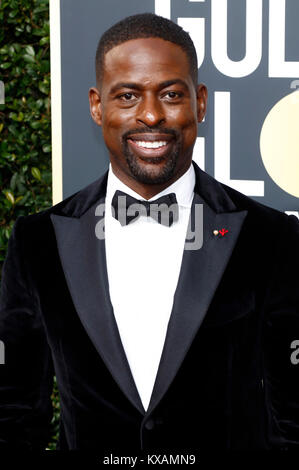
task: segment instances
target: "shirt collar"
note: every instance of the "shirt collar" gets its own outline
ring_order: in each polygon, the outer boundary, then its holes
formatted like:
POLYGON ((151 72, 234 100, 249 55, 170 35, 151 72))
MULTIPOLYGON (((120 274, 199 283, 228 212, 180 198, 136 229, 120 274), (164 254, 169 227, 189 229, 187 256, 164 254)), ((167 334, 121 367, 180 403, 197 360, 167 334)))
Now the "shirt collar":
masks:
MULTIPOLYGON (((179 206, 186 207, 191 207, 193 197, 194 193, 195 179, 195 173, 193 165, 191 164, 187 171, 178 179, 173 183, 169 186, 151 198, 150 197, 149 201, 153 201, 158 198, 167 194, 172 193, 176 194, 177 201, 179 206)), ((146 200, 144 198, 122 182, 117 176, 113 173, 111 164, 110 162, 109 167, 107 185, 107 199, 111 200, 116 190, 123 191, 137 199, 142 200, 146 200)))

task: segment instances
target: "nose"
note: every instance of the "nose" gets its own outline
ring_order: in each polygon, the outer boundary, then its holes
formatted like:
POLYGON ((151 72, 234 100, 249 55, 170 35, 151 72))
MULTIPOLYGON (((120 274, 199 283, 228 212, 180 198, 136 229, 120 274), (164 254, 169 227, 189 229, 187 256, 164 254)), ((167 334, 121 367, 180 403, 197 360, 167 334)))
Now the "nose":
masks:
POLYGON ((139 104, 137 111, 136 119, 139 124, 141 123, 149 127, 153 127, 158 125, 165 121, 164 111, 161 102, 157 98, 152 95, 147 95, 149 96, 144 96, 142 100, 139 104))

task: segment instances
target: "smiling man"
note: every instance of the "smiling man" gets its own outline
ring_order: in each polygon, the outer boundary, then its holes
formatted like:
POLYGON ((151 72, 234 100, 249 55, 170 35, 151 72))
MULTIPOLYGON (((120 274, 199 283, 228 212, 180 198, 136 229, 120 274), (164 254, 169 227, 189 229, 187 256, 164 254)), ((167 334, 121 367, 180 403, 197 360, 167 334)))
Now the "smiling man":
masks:
POLYGON ((178 203, 180 214, 174 225, 168 229, 156 223, 153 218, 141 217, 125 229, 106 211, 105 220, 106 256, 110 295, 122 343, 144 408, 148 408, 161 356, 179 275, 193 195, 195 172, 191 164, 193 148, 197 133, 197 125, 204 117, 207 98, 206 86, 197 84, 197 70, 195 50, 189 36, 174 24, 152 15, 146 15, 125 20, 104 35, 99 44, 96 58, 97 86, 89 91, 91 114, 96 123, 101 126, 111 163, 107 186, 106 204, 114 206, 115 194, 128 194, 132 198, 164 203, 160 198, 166 193, 175 196, 170 202, 178 203), (159 37, 139 37, 142 31, 147 36, 149 27, 152 35, 155 24, 158 31, 164 23, 176 38, 180 30, 180 39, 188 53, 179 45, 159 37), (119 44, 120 29, 136 28, 128 40, 119 44), (129 293, 134 288, 134 296, 129 293))
POLYGON ((91 114, 96 123, 102 127, 104 139, 108 149, 114 174, 126 184, 147 199, 169 186, 186 172, 191 164, 194 143, 197 136, 197 123, 202 121, 206 110, 207 90, 204 85, 197 85, 197 71, 195 51, 187 41, 188 36, 181 33, 190 49, 189 55, 177 44, 155 37, 132 39, 120 44, 116 45, 105 54, 105 58, 101 60, 102 42, 99 46, 97 58, 97 88, 90 89, 91 114))
POLYGON ((110 158, 109 170, 91 184, 50 209, 16 220, 3 270, 0 324, 0 337, 6 348, 6 362, 0 370, 0 445, 7 449, 43 449, 47 443, 52 412, 50 399, 54 373, 57 379, 61 403, 59 450, 95 450, 114 462, 113 450, 126 456, 130 451, 167 452, 213 450, 299 449, 299 392, 298 369, 291 360, 292 346, 299 330, 299 224, 296 218, 262 205, 219 182, 201 170, 192 160, 198 125, 206 113, 207 90, 204 84, 197 85, 197 53, 188 34, 170 20, 151 14, 143 14, 126 18, 109 29, 100 39, 96 56, 96 86, 89 90, 91 116, 101 128, 110 158), (187 249, 187 235, 190 231, 204 240, 200 247, 187 249), (98 222, 104 224, 104 237, 97 236, 98 222), (203 208, 203 220, 198 224, 198 207, 203 208))

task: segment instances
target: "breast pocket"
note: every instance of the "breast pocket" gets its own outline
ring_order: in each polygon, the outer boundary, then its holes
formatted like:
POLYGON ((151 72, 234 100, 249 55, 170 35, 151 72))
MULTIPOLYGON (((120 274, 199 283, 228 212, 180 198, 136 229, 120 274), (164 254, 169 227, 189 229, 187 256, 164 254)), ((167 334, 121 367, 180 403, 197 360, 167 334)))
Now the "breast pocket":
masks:
POLYGON ((225 325, 247 317, 255 311, 255 294, 253 290, 245 290, 226 295, 216 296, 211 303, 202 325, 203 328, 210 327, 215 327, 225 325))

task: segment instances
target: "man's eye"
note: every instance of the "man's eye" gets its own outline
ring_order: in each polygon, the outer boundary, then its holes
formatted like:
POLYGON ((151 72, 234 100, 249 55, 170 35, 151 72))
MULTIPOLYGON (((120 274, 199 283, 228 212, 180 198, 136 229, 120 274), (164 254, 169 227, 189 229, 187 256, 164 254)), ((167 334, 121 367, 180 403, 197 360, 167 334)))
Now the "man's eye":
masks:
POLYGON ((119 96, 119 97, 121 100, 128 101, 132 100, 133 96, 134 97, 133 93, 126 93, 119 96))
POLYGON ((166 93, 166 97, 171 98, 169 99, 174 99, 179 98, 183 95, 182 94, 174 91, 170 91, 166 93))

